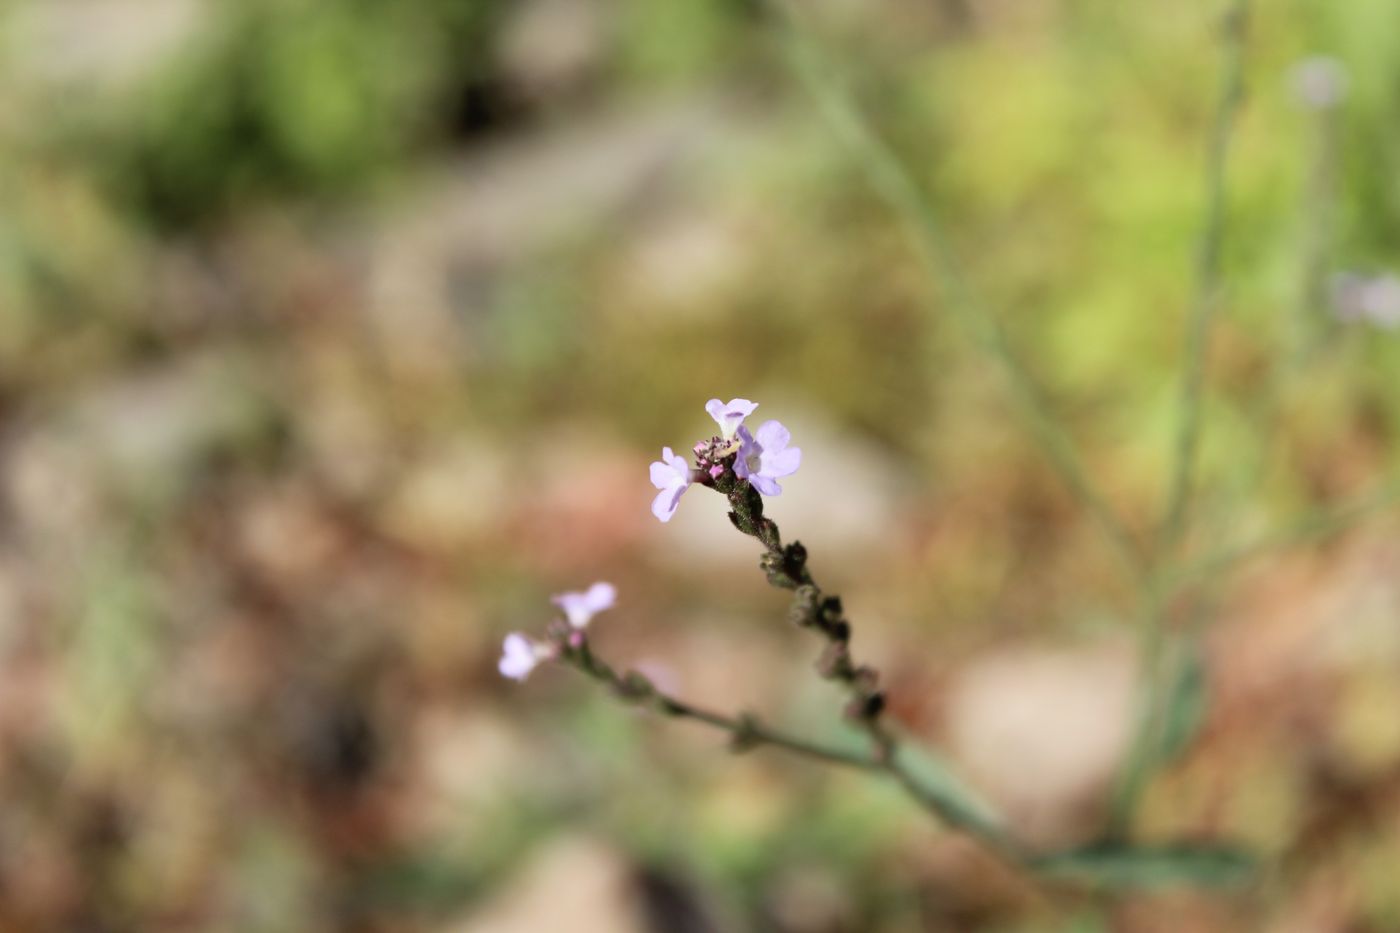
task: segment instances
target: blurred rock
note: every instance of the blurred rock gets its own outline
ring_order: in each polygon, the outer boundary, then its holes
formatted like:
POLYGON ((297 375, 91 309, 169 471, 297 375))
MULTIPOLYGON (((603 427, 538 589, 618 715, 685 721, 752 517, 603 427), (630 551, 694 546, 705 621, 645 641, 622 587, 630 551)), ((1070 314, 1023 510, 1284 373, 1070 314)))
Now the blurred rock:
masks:
POLYGON ((608 24, 604 6, 599 0, 525 0, 514 5, 501 32, 497 53, 501 77, 519 93, 531 100, 547 101, 563 96, 573 97, 598 71, 605 55, 608 24))
POLYGON ((203 0, 46 0, 36 3, 17 4, 13 28, 22 41, 7 42, 7 50, 17 52, 20 73, 70 89, 76 85, 86 90, 106 91, 147 75, 193 35, 209 14, 211 5, 203 0))
POLYGON ((1008 813, 1009 821, 1028 839, 1041 844, 1071 844, 1090 836, 1108 786, 1127 747, 1134 712, 1136 677, 1128 652, 1114 648, 1071 650, 1015 648, 976 661, 954 677, 947 695, 947 734, 954 756, 966 767, 975 785, 1008 813))
POLYGON ((530 861, 516 879, 471 917, 442 926, 443 933, 540 933, 544 931, 567 931, 571 933, 648 933, 635 887, 633 870, 621 854, 597 841, 584 837, 565 837, 552 842, 530 861))
POLYGON ((256 375, 236 360, 211 356, 190 356, 171 368, 132 375, 92 385, 68 405, 21 430, 8 447, 3 482, 19 526, 38 540, 76 542, 91 532, 103 496, 112 495, 153 508, 181 492, 208 454, 248 443, 265 424, 265 402, 252 381, 256 375))
MULTIPOLYGON (((415 719, 412 741, 413 772, 422 783, 413 797, 412 822, 424 835, 444 835, 465 830, 471 836, 469 821, 471 814, 499 804, 504 789, 512 789, 514 776, 526 773, 540 762, 531 753, 528 732, 505 718, 488 710, 473 711, 453 706, 433 705, 415 719)), ((486 845, 489 840, 479 839, 478 844, 486 845)))
POLYGON ((738 288, 744 281, 752 252, 736 220, 702 204, 685 204, 643 225, 624 244, 617 261, 616 279, 609 288, 616 296, 613 305, 619 314, 674 320, 680 318, 699 321, 726 303, 727 293, 738 288))
POLYGON ((366 265, 369 274, 368 321, 391 367, 458 373, 461 359, 485 353, 473 324, 491 303, 500 273, 510 265, 530 258, 580 227, 596 226, 638 202, 664 173, 692 159, 724 123, 721 109, 708 101, 695 99, 650 110, 601 115, 586 124, 562 126, 502 142, 458 163, 451 171, 428 181, 372 234, 366 265))
POLYGON ((446 444, 426 452, 408 467, 384 505, 383 523, 393 534, 415 545, 445 551, 487 538, 492 529, 501 527, 514 506, 510 491, 514 483, 509 464, 512 458, 504 443, 468 442, 464 440, 446 444))
POLYGON ((839 875, 818 866, 796 866, 783 871, 772 885, 768 899, 768 907, 781 929, 790 933, 828 933, 851 929, 854 914, 851 895, 839 875))

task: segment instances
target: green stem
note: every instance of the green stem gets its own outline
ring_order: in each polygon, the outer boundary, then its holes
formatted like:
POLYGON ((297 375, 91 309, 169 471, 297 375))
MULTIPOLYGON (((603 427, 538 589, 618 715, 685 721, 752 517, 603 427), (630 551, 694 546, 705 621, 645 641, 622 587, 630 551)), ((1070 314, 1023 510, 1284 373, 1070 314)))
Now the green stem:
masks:
POLYGON ((878 725, 872 727, 881 735, 875 752, 852 751, 823 745, 782 732, 748 714, 732 717, 696 706, 659 691, 641 675, 632 671, 622 676, 593 653, 585 640, 577 647, 564 650, 561 660, 598 682, 603 683, 625 701, 667 717, 692 720, 729 734, 732 747, 740 751, 767 745, 815 761, 885 774, 895 780, 912 799, 953 827, 972 834, 1012 861, 1024 861, 1031 856, 1007 834, 1000 821, 957 785, 956 779, 936 762, 925 762, 922 768, 933 776, 929 781, 921 778, 909 763, 897 740, 878 725))
POLYGON ((1168 678, 1164 669, 1168 646, 1165 595, 1161 587, 1154 581, 1143 590, 1141 611, 1142 639, 1139 649, 1139 663, 1142 688, 1138 703, 1136 725, 1132 732, 1126 757, 1115 784, 1110 804, 1109 821, 1109 836, 1117 839, 1125 834, 1138 801, 1156 764, 1168 678))
POLYGON ((766 725, 755 717, 745 714, 736 718, 701 708, 659 691, 639 673, 631 672, 623 676, 594 655, 585 641, 579 648, 566 651, 561 659, 586 675, 612 688, 618 697, 664 716, 695 721, 729 733, 735 747, 744 749, 767 745, 818 761, 867 770, 882 770, 882 765, 868 754, 823 746, 782 732, 766 725))
POLYGON ((870 762, 891 776, 911 798, 950 826, 970 834, 1010 861, 1024 863, 1029 855, 1005 829, 1003 821, 957 781, 947 769, 924 753, 923 776, 916 772, 901 741, 882 721, 885 702, 876 670, 856 663, 849 651, 851 628, 838 597, 825 595, 808 568, 806 549, 798 542, 784 544, 777 524, 765 516, 762 498, 753 487, 727 473, 716 482, 716 489, 726 495, 731 505, 730 520, 739 531, 758 540, 765 549, 760 564, 772 586, 793 592, 788 618, 801 627, 814 630, 828 642, 817 667, 822 677, 842 684, 850 696, 845 715, 871 739, 870 762))
POLYGON ((1375 491, 1334 507, 1313 512, 1291 525, 1275 530, 1243 544, 1224 547, 1196 560, 1182 564, 1164 577, 1165 585, 1173 590, 1198 580, 1214 578, 1244 562, 1265 554, 1298 546, 1339 533, 1353 526, 1359 521, 1400 502, 1400 482, 1391 482, 1375 491))
POLYGON ((1235 0, 1224 19, 1223 75, 1206 160, 1206 214, 1197 254, 1194 295, 1188 321, 1188 333, 1169 492, 1164 516, 1154 551, 1153 569, 1142 584, 1139 658, 1142 686, 1136 725, 1124 764, 1116 783, 1110 809, 1110 834, 1123 836, 1141 795, 1161 759, 1159 749, 1168 677, 1167 594, 1164 571, 1187 531, 1197 450, 1199 442, 1206 361, 1221 288, 1228 160, 1236 119, 1244 98, 1243 59, 1249 0, 1235 0))
POLYGON ((961 266, 947 240, 931 200, 890 145, 876 133, 845 87, 834 80, 835 63, 808 34, 784 0, 771 0, 787 25, 784 33, 791 63, 833 128, 857 156, 878 193, 907 224, 920 259, 954 318, 981 351, 998 363, 1018 411, 1027 424, 1033 438, 1063 483, 1105 536, 1127 575, 1137 581, 1146 573, 1141 549, 1131 532, 1091 480, 1070 437, 1054 417, 1034 379, 1014 351, 1000 323, 977 302, 962 275, 961 266))
POLYGON ((1222 276, 1222 255, 1225 230, 1227 170, 1234 128, 1244 99, 1243 59, 1249 0, 1235 0, 1224 20, 1224 72, 1206 159, 1206 215, 1197 253, 1194 295, 1188 321, 1187 345, 1178 411, 1178 422, 1166 512, 1158 537, 1158 554, 1171 554, 1186 533, 1201 424, 1201 413, 1206 363, 1213 324, 1218 311, 1222 276))

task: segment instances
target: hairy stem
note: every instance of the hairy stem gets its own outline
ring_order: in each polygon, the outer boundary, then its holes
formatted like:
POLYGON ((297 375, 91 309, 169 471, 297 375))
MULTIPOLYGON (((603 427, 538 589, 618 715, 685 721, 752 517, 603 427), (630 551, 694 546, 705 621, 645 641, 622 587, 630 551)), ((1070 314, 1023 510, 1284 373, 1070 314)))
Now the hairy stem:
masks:
POLYGON ((912 799, 953 827, 969 833, 1010 861, 1025 861, 1027 853, 1005 829, 1002 821, 936 762, 924 761, 921 777, 899 740, 882 719, 886 699, 876 669, 855 663, 848 646, 852 632, 839 597, 823 592, 808 568, 807 552, 800 542, 783 543, 778 525, 764 515, 762 498, 751 485, 727 474, 715 485, 731 502, 730 520, 738 530, 757 539, 765 549, 759 563, 772 586, 793 591, 787 618, 797 626, 813 630, 823 637, 827 644, 816 665, 821 677, 842 684, 850 698, 845 711, 846 717, 865 732, 871 742, 871 762, 894 778, 912 799))

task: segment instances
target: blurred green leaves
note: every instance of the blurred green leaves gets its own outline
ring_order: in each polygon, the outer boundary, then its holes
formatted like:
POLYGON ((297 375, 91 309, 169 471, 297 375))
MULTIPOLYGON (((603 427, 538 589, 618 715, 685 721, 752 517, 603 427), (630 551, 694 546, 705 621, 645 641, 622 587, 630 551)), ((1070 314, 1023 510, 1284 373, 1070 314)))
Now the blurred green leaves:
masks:
POLYGON ((97 129, 105 144, 80 139, 80 148, 101 158, 99 167, 120 194, 157 227, 184 227, 214 220, 242 202, 280 195, 326 195, 368 182, 434 136, 446 133, 444 99, 471 82, 485 66, 483 50, 500 3, 441 5, 420 0, 391 4, 366 3, 361 0, 299 0, 289 3, 257 2, 224 7, 181 52, 161 67, 97 129))
POLYGON ((1043 874, 1102 888, 1125 889, 1174 887, 1233 887, 1249 882, 1255 875, 1258 867, 1255 858, 1239 849, 1208 846, 1121 847, 1107 845, 1042 857, 1032 864, 1043 874))

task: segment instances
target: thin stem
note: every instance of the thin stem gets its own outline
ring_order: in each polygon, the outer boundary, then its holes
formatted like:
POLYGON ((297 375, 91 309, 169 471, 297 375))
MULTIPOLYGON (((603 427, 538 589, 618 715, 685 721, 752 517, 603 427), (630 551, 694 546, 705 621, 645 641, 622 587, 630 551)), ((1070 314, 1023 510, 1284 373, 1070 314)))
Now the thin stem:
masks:
POLYGON ((1187 345, 1178 411, 1178 420, 1166 514, 1158 536, 1158 553, 1172 553, 1186 532, 1200 435, 1203 388, 1211 331, 1218 311, 1222 276, 1222 256, 1225 231, 1227 168, 1236 119, 1244 99, 1243 60, 1249 0, 1235 0, 1224 20, 1224 72, 1206 159, 1206 214, 1197 252, 1194 295, 1188 321, 1187 345))
POLYGON ((1390 506, 1400 504, 1400 483, 1390 483, 1375 491, 1335 507, 1316 511, 1290 526, 1272 531, 1244 544, 1225 547, 1196 560, 1183 563, 1161 573, 1145 593, 1141 670, 1147 687, 1139 712, 1139 721, 1112 799, 1110 830, 1121 835, 1154 768, 1161 762, 1158 755, 1164 722, 1166 692, 1173 681, 1171 665, 1179 660, 1182 647, 1190 636, 1167 632, 1166 606, 1170 597, 1189 585, 1218 579, 1226 572, 1255 557, 1329 537, 1390 506))
POLYGON ((1316 511, 1289 526, 1266 533, 1252 541, 1237 545, 1224 547, 1196 560, 1182 564, 1163 578, 1167 587, 1177 588, 1198 580, 1213 578, 1255 557, 1322 539, 1350 528, 1359 521, 1400 502, 1400 483, 1387 483, 1378 490, 1337 506, 1316 511))
POLYGON ((1125 761, 1114 787, 1109 811, 1109 834, 1115 838, 1123 835, 1155 765, 1161 730, 1165 692, 1168 679, 1163 668, 1168 646, 1166 606, 1162 587, 1154 580, 1146 586, 1142 594, 1142 639, 1139 649, 1139 664, 1144 686, 1139 702, 1136 724, 1131 737, 1125 761))
POLYGON ((767 745, 822 762, 868 770, 882 770, 882 764, 869 754, 828 747, 786 734, 764 724, 755 717, 745 714, 736 718, 701 708, 658 691, 646 678, 634 671, 622 676, 591 652, 584 640, 577 648, 565 652, 561 659, 588 676, 611 687, 618 696, 629 702, 644 706, 661 715, 700 722, 730 734, 733 747, 744 749, 767 745))
POLYGON ((1000 821, 955 784, 955 779, 938 765, 926 763, 924 769, 933 773, 934 781, 922 780, 901 750, 900 742, 880 725, 873 722, 867 730, 879 736, 875 752, 850 751, 814 743, 770 727, 749 713, 734 717, 708 710, 658 691, 650 681, 634 671, 621 675, 593 653, 585 638, 562 650, 560 660, 608 687, 622 700, 668 717, 693 720, 729 734, 731 747, 738 752, 767 745, 819 762, 886 774, 895 780, 910 797, 951 826, 969 833, 1012 861, 1024 861, 1030 855, 1006 833, 1000 821))
MULTIPOLYGON (((1247 402, 1248 421, 1255 426, 1258 439, 1226 502, 1237 501, 1243 494, 1261 489, 1280 460, 1281 429, 1285 424, 1287 388, 1300 379, 1328 346, 1319 325, 1326 319, 1321 312, 1326 298, 1326 281, 1335 239, 1335 216, 1338 131, 1336 105, 1315 108, 1311 114, 1309 167, 1300 211, 1301 233, 1298 262, 1299 276, 1288 317, 1284 320, 1263 383, 1247 402)), ((1224 532, 1230 519, 1229 508, 1213 509, 1217 517, 1211 532, 1224 532)))
POLYGON ((876 669, 854 662, 849 646, 852 630, 839 597, 825 594, 809 570, 806 550, 797 540, 784 545, 778 525, 764 515, 763 499, 751 485, 736 478, 727 470, 713 482, 716 489, 727 496, 731 505, 730 518, 737 530, 758 540, 765 549, 759 564, 773 587, 793 591, 787 618, 798 626, 818 633, 828 642, 816 667, 822 678, 840 683, 851 697, 845 712, 847 718, 864 731, 872 743, 871 759, 876 767, 891 775, 916 802, 950 826, 965 831, 1010 861, 1025 862, 1026 852, 1006 831, 1002 818, 992 812, 935 760, 923 762, 923 777, 913 768, 900 740, 882 720, 886 699, 876 669))
POLYGON ((784 0, 771 0, 788 27, 784 31, 790 61, 834 129, 857 156, 878 193, 907 224, 919 257, 951 313, 978 348, 998 363, 1020 415, 1025 419, 1033 437, 1060 479, 1106 537, 1125 572, 1135 581, 1145 575, 1145 561, 1136 539, 1092 481, 1070 437, 1049 410, 1049 406, 1028 370, 1013 350, 999 322, 978 303, 967 284, 931 200, 893 149, 872 127, 847 90, 833 77, 834 63, 799 22, 784 0))
POLYGON ((1204 377, 1210 336, 1219 303, 1225 222, 1225 200, 1228 160, 1236 118, 1244 97, 1243 66, 1248 0, 1235 0, 1224 19, 1223 75, 1206 160, 1206 215, 1197 253, 1194 297, 1188 320, 1188 332, 1169 493, 1165 517, 1159 530, 1152 571, 1142 585, 1139 659, 1143 685, 1134 733, 1114 790, 1110 812, 1110 833, 1122 836, 1153 771, 1160 765, 1159 745, 1168 683, 1167 595, 1163 583, 1164 571, 1186 532, 1200 428, 1204 377))

